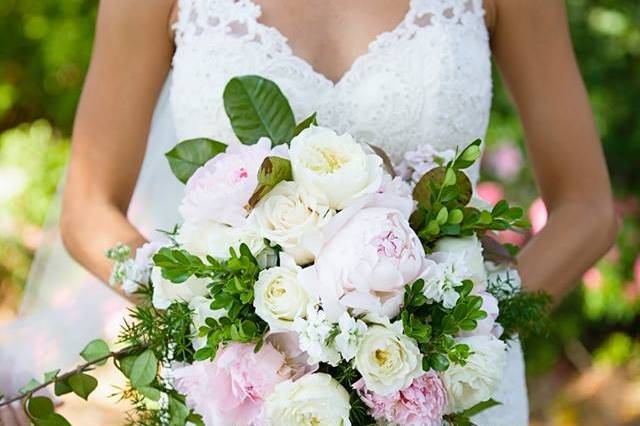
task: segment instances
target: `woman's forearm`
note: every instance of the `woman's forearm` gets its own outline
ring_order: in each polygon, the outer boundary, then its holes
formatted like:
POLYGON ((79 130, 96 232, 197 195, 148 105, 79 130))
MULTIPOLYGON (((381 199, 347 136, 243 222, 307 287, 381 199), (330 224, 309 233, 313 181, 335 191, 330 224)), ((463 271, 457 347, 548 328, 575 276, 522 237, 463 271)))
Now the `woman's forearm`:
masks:
MULTIPOLYGON (((106 257, 106 250, 121 242, 133 248, 141 246, 146 240, 128 220, 121 210, 112 205, 95 203, 89 203, 90 209, 81 210, 73 207, 64 209, 61 221, 61 232, 64 243, 71 256, 80 264, 104 283, 108 282, 113 262, 106 257)), ((113 286, 114 291, 127 298, 133 300, 122 291, 119 286, 113 286)))
POLYGON ((548 293, 557 301, 561 300, 571 289, 583 272, 587 269, 604 254, 615 240, 617 226, 614 212, 609 200, 601 200, 600 205, 590 204, 568 203, 559 206, 550 212, 546 226, 524 247, 518 258, 518 267, 524 286, 531 291, 542 290, 548 293))

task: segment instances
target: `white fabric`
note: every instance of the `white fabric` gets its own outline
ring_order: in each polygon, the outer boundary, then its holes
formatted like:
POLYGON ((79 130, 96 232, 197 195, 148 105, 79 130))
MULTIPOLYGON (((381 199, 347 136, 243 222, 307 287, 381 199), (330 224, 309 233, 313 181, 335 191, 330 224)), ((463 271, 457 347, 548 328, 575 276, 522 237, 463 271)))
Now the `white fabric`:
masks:
MULTIPOLYGON (((258 74, 274 80, 289 99, 298 121, 317 111, 319 123, 383 148, 398 163, 405 152, 427 143, 439 150, 454 148, 484 137, 488 123, 492 89, 489 38, 484 22, 482 0, 411 0, 407 14, 397 27, 378 36, 335 84, 293 52, 286 39, 279 31, 260 22, 261 8, 250 0, 179 0, 179 18, 175 26, 177 48, 173 62, 173 68, 156 108, 144 163, 130 209, 130 219, 149 237, 155 229, 169 229, 179 219, 176 212, 182 187, 171 174, 163 154, 179 140, 206 136, 226 142, 235 140, 221 100, 224 86, 233 75, 258 74)), ((113 334, 122 316, 125 304, 80 268, 66 255, 54 230, 52 243, 39 254, 32 276, 24 311, 29 315, 12 324, 0 328, 0 386, 9 394, 19 385, 15 376, 35 376, 48 369, 71 365, 83 344, 98 335, 113 334)), ((516 341, 509 352, 505 378, 494 398, 503 404, 473 419, 481 426, 525 426, 529 421, 521 348, 516 341)), ((473 181, 478 180, 476 167, 471 173, 473 181)))

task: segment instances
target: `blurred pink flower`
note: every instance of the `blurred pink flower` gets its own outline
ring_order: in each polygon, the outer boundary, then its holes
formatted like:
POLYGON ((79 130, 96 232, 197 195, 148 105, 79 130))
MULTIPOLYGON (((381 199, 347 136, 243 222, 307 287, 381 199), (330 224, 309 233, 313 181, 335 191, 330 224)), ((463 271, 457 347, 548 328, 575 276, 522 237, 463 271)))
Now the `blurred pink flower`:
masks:
POLYGON ((506 180, 513 180, 518 174, 522 168, 523 160, 522 155, 519 148, 509 141, 508 141, 501 144, 496 148, 488 153, 487 160, 488 165, 499 178, 506 180))
POLYGON ((547 220, 547 212, 545 204, 541 198, 537 198, 531 205, 529 209, 529 217, 531 222, 532 230, 534 234, 538 233, 546 224, 547 220))
POLYGON ((478 197, 486 201, 492 205, 495 205, 499 201, 504 198, 504 192, 503 187, 499 183, 490 181, 486 181, 478 184, 476 189, 478 197))
POLYGON ((527 237, 522 233, 517 232, 510 230, 500 231, 498 234, 498 241, 503 244, 512 244, 516 246, 523 246, 526 241, 527 237))
POLYGON ((370 409, 371 414, 375 419, 408 426, 440 426, 447 402, 446 392, 442 382, 436 373, 429 371, 413 381, 411 385, 397 392, 387 396, 382 396, 374 393, 365 388, 364 380, 360 380, 353 385, 364 402, 370 409))
POLYGON ((595 290, 599 289, 602 285, 603 278, 601 272, 594 266, 587 270, 582 277, 584 285, 587 289, 591 290, 595 290))

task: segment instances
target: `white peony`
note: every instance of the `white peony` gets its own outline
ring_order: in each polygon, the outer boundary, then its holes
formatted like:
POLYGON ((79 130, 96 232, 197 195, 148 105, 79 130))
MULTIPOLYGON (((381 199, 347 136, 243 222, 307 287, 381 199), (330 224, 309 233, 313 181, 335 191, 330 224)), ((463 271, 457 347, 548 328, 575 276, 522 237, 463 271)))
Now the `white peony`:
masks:
POLYGON ((487 276, 483 255, 483 249, 479 239, 475 236, 460 238, 443 238, 438 241, 434 248, 434 252, 447 253, 464 253, 466 263, 469 275, 465 278, 471 279, 474 283, 474 290, 483 292, 486 288, 487 276))
POLYGON ((284 253, 280 253, 280 266, 273 267, 261 271, 254 287, 254 305, 257 315, 267 322, 272 332, 292 330, 295 318, 305 318, 308 309, 313 308, 317 301, 299 278, 300 267, 296 265, 293 259, 284 253))
POLYGON ((291 141, 290 156, 294 180, 312 193, 321 196, 326 196, 330 207, 339 210, 343 209, 352 201, 363 195, 375 193, 381 186, 383 173, 382 160, 369 149, 355 141, 352 136, 348 134, 338 135, 332 130, 320 127, 310 127, 302 132, 291 141))
POLYGON ((353 318, 347 311, 340 316, 338 324, 339 334, 334 338, 335 346, 342 356, 344 360, 349 361, 354 358, 357 352, 360 342, 364 336, 368 328, 365 322, 359 319, 353 318))
POLYGON ((312 195, 297 183, 289 181, 282 181, 274 188, 256 205, 249 218, 253 226, 257 228, 261 234, 271 242, 282 247, 283 251, 292 256, 299 265, 313 262, 313 255, 304 244, 305 240, 318 233, 320 228, 330 217, 334 215, 335 211, 329 208, 325 198, 312 195))
POLYGON ((162 277, 161 270, 159 267, 153 267, 151 274, 151 279, 153 286, 152 305, 158 309, 167 309, 173 302, 182 301, 189 303, 194 298, 198 296, 205 296, 208 292, 207 285, 209 281, 206 279, 197 278, 192 276, 184 282, 180 283, 174 283, 162 277))
POLYGON ((226 309, 211 310, 210 306, 213 301, 209 298, 201 296, 195 296, 189 303, 189 307, 192 311, 192 333, 195 335, 192 341, 193 347, 197 350, 203 347, 206 343, 206 336, 198 336, 199 328, 205 325, 205 321, 208 317, 217 320, 226 315, 226 309))
POLYGON ((322 373, 308 374, 294 382, 289 380, 278 384, 273 392, 266 400, 264 408, 264 423, 268 426, 288 426, 311 425, 334 426, 350 426, 349 414, 350 410, 349 393, 334 379, 330 375, 322 373))
POLYGON ((301 317, 297 317, 294 321, 293 328, 298 334, 299 344, 300 349, 308 354, 308 358, 307 363, 310 365, 322 362, 335 366, 340 362, 340 354, 336 348, 329 345, 329 339, 334 329, 334 325, 326 319, 324 311, 311 308, 307 311, 305 318, 301 317))
POLYGON ((398 322, 387 327, 380 325, 371 325, 360 342, 355 358, 355 366, 362 376, 367 388, 377 394, 385 396, 390 395, 410 385, 414 379, 424 374, 422 367, 422 357, 416 342, 402 333, 402 324, 398 322))
POLYGON ((506 359, 506 345, 500 340, 491 335, 480 335, 476 336, 456 338, 456 343, 467 344, 472 352, 464 366, 453 364, 441 375, 448 395, 448 412, 458 412, 469 408, 492 397, 503 376, 506 359))
POLYGON ((203 257, 208 255, 221 260, 226 260, 230 258, 230 248, 232 248, 238 253, 241 244, 246 244, 255 256, 259 256, 266 247, 263 237, 252 227, 232 227, 211 221, 207 221, 196 224, 191 222, 186 222, 181 226, 176 239, 183 248, 192 254, 203 257))

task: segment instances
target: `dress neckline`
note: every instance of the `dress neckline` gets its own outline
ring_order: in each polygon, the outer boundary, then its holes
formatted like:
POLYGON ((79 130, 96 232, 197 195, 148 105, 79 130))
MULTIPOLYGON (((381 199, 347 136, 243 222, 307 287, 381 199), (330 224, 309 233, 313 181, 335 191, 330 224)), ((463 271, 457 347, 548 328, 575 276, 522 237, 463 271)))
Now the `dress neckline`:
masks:
POLYGON ((371 55, 381 40, 398 34, 411 18, 413 20, 414 0, 409 0, 406 11, 403 17, 393 28, 379 32, 367 45, 366 49, 355 57, 350 66, 343 72, 337 80, 333 80, 323 72, 315 68, 311 62, 302 56, 296 53, 289 42, 289 39, 275 26, 263 23, 260 19, 262 15, 262 7, 253 0, 246 0, 247 4, 256 9, 254 16, 253 23, 264 30, 272 33, 281 43, 287 55, 296 60, 304 63, 311 71, 315 75, 331 87, 336 87, 342 85, 361 63, 371 55))

